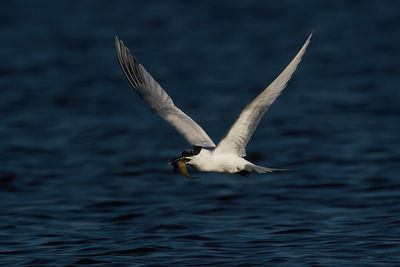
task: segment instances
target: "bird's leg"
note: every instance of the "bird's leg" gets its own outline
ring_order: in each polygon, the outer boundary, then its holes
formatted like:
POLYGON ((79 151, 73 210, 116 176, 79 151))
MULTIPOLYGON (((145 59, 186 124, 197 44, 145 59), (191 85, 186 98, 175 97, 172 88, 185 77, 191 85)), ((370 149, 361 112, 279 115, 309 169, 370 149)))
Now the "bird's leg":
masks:
POLYGON ((250 172, 246 170, 242 170, 238 172, 236 172, 236 174, 241 175, 247 177, 249 176, 250 172))

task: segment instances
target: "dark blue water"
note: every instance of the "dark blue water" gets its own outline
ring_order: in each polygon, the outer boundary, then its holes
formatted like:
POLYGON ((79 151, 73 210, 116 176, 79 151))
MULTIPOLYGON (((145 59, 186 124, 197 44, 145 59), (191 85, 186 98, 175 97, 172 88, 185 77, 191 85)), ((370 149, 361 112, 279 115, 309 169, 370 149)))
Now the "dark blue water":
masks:
POLYGON ((280 1, 199 1, 195 4, 181 1, 9 1, 0 5, 0 265, 53 266, 89 264, 96 266, 181 266, 398 266, 400 262, 400 66, 400 1, 280 1), (288 87, 265 116, 247 148, 249 160, 264 166, 293 169, 287 172, 246 177, 190 171, 201 179, 192 180, 173 174, 167 162, 189 146, 174 130, 148 110, 147 106, 131 90, 117 62, 113 39, 115 35, 122 39, 183 110, 197 121, 217 143, 244 106, 274 79, 297 52, 311 31, 315 33, 308 50, 288 87))

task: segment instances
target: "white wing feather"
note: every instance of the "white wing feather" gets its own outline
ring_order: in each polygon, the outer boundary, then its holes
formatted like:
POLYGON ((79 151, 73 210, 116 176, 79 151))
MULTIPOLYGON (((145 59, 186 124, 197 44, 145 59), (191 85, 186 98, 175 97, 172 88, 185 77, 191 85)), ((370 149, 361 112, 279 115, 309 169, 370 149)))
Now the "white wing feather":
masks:
POLYGON ((244 109, 241 113, 224 138, 220 142, 215 149, 215 153, 232 153, 243 158, 246 155, 245 148, 248 142, 255 130, 262 117, 269 107, 276 99, 280 95, 281 91, 285 88, 305 52, 310 40, 312 33, 308 38, 303 46, 291 62, 277 78, 261 93, 249 104, 244 109))
POLYGON ((169 123, 192 145, 206 147, 215 147, 214 143, 207 134, 197 123, 175 106, 172 100, 168 95, 161 87, 129 51, 122 41, 115 37, 115 42, 118 59, 124 73, 127 78, 135 90, 139 95, 149 106, 152 112, 158 115, 169 123))

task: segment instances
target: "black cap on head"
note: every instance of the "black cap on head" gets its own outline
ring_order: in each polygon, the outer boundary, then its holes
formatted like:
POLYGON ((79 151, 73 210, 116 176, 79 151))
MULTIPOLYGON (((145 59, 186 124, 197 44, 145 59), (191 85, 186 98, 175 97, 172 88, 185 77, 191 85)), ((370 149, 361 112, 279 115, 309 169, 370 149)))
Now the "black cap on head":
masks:
POLYGON ((200 153, 200 152, 202 148, 201 146, 195 146, 191 148, 183 151, 181 156, 183 157, 187 157, 194 156, 200 153))

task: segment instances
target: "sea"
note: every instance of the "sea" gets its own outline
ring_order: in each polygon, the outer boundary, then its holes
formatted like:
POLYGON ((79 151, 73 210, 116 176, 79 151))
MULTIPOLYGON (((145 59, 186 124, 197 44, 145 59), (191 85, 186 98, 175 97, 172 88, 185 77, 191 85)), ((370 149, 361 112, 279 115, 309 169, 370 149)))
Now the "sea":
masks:
POLYGON ((366 1, 306 1, 289 0, 275 1, 178 1, 88 1, 29 1, 2 1, 0 10, 0 266, 370 266, 400 266, 400 1, 366 1), (266 113, 247 146, 247 159, 258 165, 287 170, 265 174, 252 173, 249 177, 189 170, 190 175, 201 178, 190 180, 173 172, 168 162, 190 146, 172 127, 155 115, 129 85, 118 63, 114 43, 115 36, 124 41, 135 56, 169 94, 176 105, 197 122, 217 144, 224 136, 243 108, 274 80, 296 54, 311 32, 313 36, 306 53, 287 87, 266 113))

